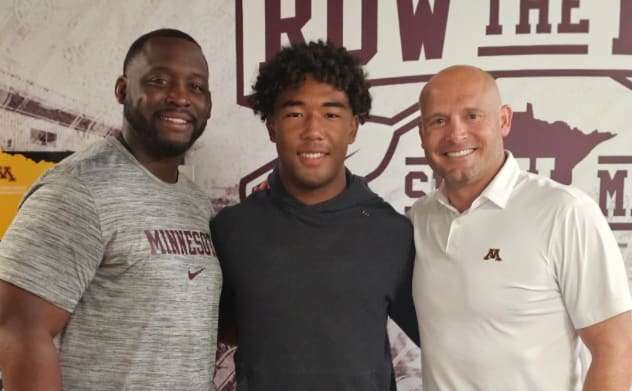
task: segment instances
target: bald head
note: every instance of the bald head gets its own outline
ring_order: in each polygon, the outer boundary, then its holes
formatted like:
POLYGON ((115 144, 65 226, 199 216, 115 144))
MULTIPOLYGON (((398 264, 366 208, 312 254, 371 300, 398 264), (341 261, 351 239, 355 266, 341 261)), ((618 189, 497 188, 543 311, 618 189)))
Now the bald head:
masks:
POLYGON ((423 88, 420 94, 419 101, 421 112, 423 117, 425 101, 432 95, 440 94, 447 88, 460 85, 474 85, 487 96, 491 103, 499 107, 501 104, 501 97, 495 80, 490 73, 474 66, 468 65, 456 65, 445 68, 432 77, 423 88))

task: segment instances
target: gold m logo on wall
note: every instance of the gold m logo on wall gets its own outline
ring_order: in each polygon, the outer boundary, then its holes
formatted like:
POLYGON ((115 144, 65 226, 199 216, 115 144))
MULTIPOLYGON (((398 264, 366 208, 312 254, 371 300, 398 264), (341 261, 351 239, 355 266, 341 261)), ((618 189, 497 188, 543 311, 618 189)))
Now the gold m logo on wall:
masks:
POLYGON ((502 259, 500 256, 499 252, 500 250, 498 249, 490 248, 487 253, 484 257, 483 259, 486 260, 502 261, 502 259))
POLYGON ((8 153, 3 151, 0 146, 0 205, 3 205, 0 209, 0 241, 9 226, 17 210, 20 202, 30 186, 39 178, 42 173, 54 165, 54 163, 45 160, 35 161, 19 153, 8 153))

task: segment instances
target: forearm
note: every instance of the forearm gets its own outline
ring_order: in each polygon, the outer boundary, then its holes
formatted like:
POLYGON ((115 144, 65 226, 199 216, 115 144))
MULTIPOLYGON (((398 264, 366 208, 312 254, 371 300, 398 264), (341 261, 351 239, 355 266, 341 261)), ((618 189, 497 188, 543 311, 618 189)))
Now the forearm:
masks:
POLYGON ((5 391, 33 391, 37 390, 58 391, 62 390, 61 374, 57 350, 51 337, 47 335, 41 336, 24 334, 19 336, 12 335, 4 338, 0 355, 0 370, 5 391))
POLYGON ((584 384, 583 391, 629 391, 632 384, 632 363, 629 354, 609 354, 601 356, 597 355, 593 357, 584 384))
POLYGON ((632 380, 632 327, 632 315, 630 311, 626 311, 603 321, 578 330, 578 334, 590 351, 592 359, 586 378, 583 391, 629 391, 632 380))

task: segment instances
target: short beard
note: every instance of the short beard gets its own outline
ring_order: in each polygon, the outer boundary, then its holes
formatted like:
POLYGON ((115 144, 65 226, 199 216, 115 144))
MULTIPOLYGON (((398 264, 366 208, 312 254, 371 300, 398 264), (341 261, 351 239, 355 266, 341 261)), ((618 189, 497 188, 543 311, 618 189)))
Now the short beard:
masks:
MULTIPOLYGON (((133 110, 133 104, 126 99, 124 103, 124 117, 138 137, 139 141, 145 146, 146 152, 155 158, 168 158, 178 156, 184 154, 204 132, 207 124, 206 120, 201 123, 198 128, 194 128, 193 132, 189 141, 184 143, 175 143, 160 138, 157 130, 153 123, 142 117, 138 112, 133 110)), ((156 118, 158 114, 154 114, 152 118, 156 118)))

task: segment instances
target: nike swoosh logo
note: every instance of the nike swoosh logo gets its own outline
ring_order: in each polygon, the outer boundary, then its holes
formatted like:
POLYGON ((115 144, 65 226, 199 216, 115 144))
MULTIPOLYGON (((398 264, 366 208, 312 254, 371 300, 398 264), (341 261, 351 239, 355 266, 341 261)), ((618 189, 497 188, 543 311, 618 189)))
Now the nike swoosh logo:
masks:
POLYGON ((202 268, 194 272, 192 272, 190 268, 188 271, 188 276, 189 280, 193 280, 196 277, 203 271, 205 270, 205 267, 202 268))

